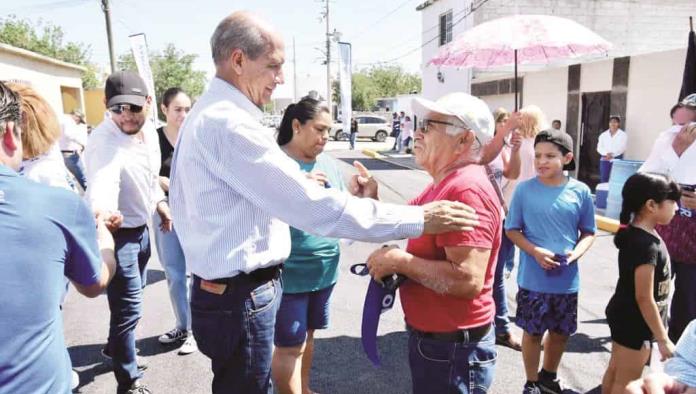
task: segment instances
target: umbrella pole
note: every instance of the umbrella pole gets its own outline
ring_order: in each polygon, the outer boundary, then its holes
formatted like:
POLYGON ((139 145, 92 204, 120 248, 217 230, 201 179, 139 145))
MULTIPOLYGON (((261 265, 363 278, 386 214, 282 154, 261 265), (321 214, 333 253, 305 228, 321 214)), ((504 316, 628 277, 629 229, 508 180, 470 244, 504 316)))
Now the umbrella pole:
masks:
POLYGON ((515 48, 514 53, 514 87, 515 101, 514 112, 518 112, 518 92, 517 71, 517 51, 515 48))

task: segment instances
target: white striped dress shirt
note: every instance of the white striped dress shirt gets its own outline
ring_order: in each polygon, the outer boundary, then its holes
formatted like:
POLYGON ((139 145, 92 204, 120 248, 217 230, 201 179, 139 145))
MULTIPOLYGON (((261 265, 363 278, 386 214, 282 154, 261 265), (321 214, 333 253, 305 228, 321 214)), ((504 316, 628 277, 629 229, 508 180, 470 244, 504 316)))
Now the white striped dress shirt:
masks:
POLYGON ((261 125, 262 112, 236 88, 216 77, 193 108, 182 127, 172 163, 169 197, 174 220, 189 270, 200 277, 208 280, 233 276, 282 263, 289 255, 291 242, 288 224, 316 235, 370 241, 381 241, 421 236, 424 227, 423 208, 380 203, 370 199, 359 199, 333 189, 321 188, 302 173, 298 164, 281 150, 274 139, 274 131, 261 125))

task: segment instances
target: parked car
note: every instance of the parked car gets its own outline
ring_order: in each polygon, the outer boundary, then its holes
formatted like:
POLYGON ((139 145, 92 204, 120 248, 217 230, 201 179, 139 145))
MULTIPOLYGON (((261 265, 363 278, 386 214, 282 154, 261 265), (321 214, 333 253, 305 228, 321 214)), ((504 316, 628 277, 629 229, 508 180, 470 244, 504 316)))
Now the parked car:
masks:
MULTIPOLYGON (((371 115, 359 115, 355 117, 358 123, 358 138, 369 138, 374 141, 381 142, 385 141, 391 132, 391 121, 379 116, 371 115)), ((344 125, 340 122, 335 122, 333 136, 337 141, 342 140, 347 140, 349 136, 349 127, 344 131, 344 125)))

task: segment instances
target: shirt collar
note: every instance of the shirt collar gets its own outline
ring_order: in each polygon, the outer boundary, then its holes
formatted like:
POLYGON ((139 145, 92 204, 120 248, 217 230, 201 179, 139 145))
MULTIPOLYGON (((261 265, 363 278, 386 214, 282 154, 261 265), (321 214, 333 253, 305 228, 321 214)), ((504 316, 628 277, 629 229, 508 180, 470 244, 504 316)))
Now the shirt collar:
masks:
POLYGON ((245 95, 236 87, 230 83, 218 77, 214 77, 210 84, 210 89, 228 97, 258 121, 260 121, 263 117, 263 112, 245 95))
POLYGON ((10 176, 15 177, 20 175, 15 171, 9 167, 2 164, 0 164, 0 176, 10 176))

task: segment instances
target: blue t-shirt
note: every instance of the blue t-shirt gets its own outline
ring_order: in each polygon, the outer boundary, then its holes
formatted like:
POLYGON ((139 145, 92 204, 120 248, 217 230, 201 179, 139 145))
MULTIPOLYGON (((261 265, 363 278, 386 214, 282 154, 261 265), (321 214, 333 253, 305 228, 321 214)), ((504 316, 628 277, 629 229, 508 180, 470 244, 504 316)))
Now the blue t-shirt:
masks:
MULTIPOLYGON (((513 195, 505 225, 505 230, 520 230, 531 243, 557 254, 566 254, 574 249, 581 233, 595 233, 596 229, 593 200, 588 186, 572 177, 563 185, 555 187, 544 185, 535 177, 518 185, 513 195)), ((576 293, 579 289, 579 275, 577 261, 555 269, 552 276, 540 266, 532 256, 520 250, 520 265, 518 271, 518 285, 524 289, 543 293, 562 294, 576 293)))
MULTIPOLYGON (((283 289, 285 293, 300 293, 321 290, 337 282, 338 273, 337 269, 340 255, 338 239, 316 236, 298 229, 291 227, 291 252, 285 263, 282 274, 283 280, 283 289)), ((308 173, 315 170, 324 172, 329 180, 329 187, 345 191, 342 175, 335 163, 333 158, 325 154, 320 154, 314 163, 307 163, 298 161, 302 170, 308 173)))
POLYGON ((43 185, 21 177, 10 168, 0 165, 0 301, 0 390, 1 394, 28 393, 71 393, 71 363, 64 343, 62 313, 59 306, 65 289, 64 276, 79 284, 88 286, 97 282, 100 276, 101 260, 96 238, 96 225, 91 211, 75 193, 64 189, 43 185))

